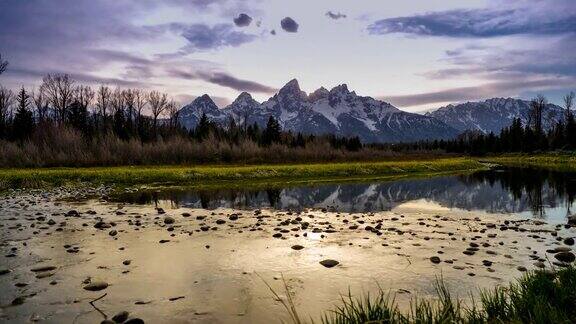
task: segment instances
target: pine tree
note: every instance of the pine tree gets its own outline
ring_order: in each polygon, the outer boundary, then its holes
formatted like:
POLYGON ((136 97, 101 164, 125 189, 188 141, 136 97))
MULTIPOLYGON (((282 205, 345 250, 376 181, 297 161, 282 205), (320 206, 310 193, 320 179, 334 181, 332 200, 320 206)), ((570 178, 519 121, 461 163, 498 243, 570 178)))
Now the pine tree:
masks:
POLYGON ((202 140, 209 136, 209 132, 210 134, 211 123, 208 119, 207 114, 203 113, 197 126, 196 127, 195 132, 195 136, 198 140, 202 140))
POLYGON ((268 120, 267 125, 265 129, 263 134, 262 139, 264 145, 269 145, 273 143, 277 143, 280 142, 281 128, 277 120, 271 116, 270 116, 268 120))
POLYGON ((30 96, 26 92, 26 90, 22 87, 17 97, 18 107, 14 117, 13 126, 13 136, 15 140, 23 140, 29 138, 33 132, 34 126, 33 113, 29 110, 30 102, 30 96))

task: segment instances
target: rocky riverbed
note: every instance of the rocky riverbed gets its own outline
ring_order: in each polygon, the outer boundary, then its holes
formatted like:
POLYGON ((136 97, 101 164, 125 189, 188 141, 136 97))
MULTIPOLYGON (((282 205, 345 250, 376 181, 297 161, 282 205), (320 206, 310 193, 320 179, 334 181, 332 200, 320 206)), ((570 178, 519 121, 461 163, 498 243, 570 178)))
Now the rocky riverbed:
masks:
POLYGON ((288 320, 288 315, 268 289, 267 283, 282 296, 291 294, 301 315, 316 317, 339 301, 340 295, 349 291, 355 294, 377 291, 380 287, 396 294, 399 302, 434 294, 433 282, 441 276, 448 286, 461 296, 513 280, 527 270, 564 266, 574 261, 573 247, 576 228, 566 224, 548 224, 542 220, 523 219, 508 215, 461 211, 442 208, 423 208, 416 203, 404 204, 386 212, 364 213, 341 213, 327 209, 307 209, 299 211, 218 209, 212 210, 143 205, 127 205, 110 202, 107 198, 111 188, 100 187, 89 189, 57 189, 49 191, 12 191, 0 197, 0 322, 21 323, 36 321, 51 323, 160 323, 270 323, 288 320), (289 291, 284 289, 283 277, 289 291))

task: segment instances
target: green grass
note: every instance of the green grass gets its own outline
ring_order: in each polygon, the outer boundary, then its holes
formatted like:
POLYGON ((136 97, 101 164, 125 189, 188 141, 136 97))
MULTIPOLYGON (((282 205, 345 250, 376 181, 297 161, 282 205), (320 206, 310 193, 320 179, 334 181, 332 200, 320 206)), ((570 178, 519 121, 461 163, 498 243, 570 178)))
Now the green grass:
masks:
MULTIPOLYGON (((380 293, 374 297, 367 295, 356 299, 350 294, 343 296, 340 303, 333 309, 325 312, 321 318, 321 322, 325 324, 346 324, 379 323, 395 324, 422 323, 436 324, 451 323, 464 323, 469 324, 486 323, 573 323, 576 319, 576 269, 572 267, 566 267, 554 272, 541 270, 528 273, 516 282, 480 292, 480 300, 476 303, 473 299, 469 306, 452 296, 441 279, 436 282, 437 299, 413 299, 408 311, 401 311, 393 296, 380 289, 380 293)), ((290 314, 292 321, 298 324, 304 323, 297 313, 291 299, 284 306, 290 314)))
POLYGON ((569 172, 576 172, 576 153, 560 152, 555 153, 537 154, 508 154, 500 156, 487 157, 480 159, 480 161, 498 164, 500 165, 512 167, 524 167, 541 168, 558 171, 569 172))
POLYGON ((397 161, 311 164, 282 165, 234 166, 146 166, 124 167, 60 168, 18 169, 0 169, 0 188, 9 188, 24 187, 29 188, 83 182, 99 184, 113 184, 122 186, 141 185, 173 185, 204 186, 218 184, 226 185, 232 183, 281 182, 285 184, 305 182, 324 181, 346 181, 411 176, 435 175, 435 174, 471 171, 482 169, 486 166, 473 159, 461 157, 411 161, 397 161))

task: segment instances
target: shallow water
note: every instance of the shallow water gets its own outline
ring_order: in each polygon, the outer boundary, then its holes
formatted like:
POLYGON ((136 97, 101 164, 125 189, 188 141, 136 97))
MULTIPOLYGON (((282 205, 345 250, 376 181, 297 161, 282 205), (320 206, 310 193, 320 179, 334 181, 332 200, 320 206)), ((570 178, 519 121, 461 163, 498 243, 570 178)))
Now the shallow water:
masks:
POLYGON ((435 279, 441 275, 454 292, 463 298, 478 289, 506 283, 522 274, 517 267, 534 269, 538 259, 548 267, 556 260, 547 250, 563 246, 562 239, 576 236, 576 229, 563 226, 574 192, 573 176, 527 172, 511 176, 514 171, 367 184, 348 184, 295 188, 279 188, 251 191, 211 191, 169 190, 162 192, 137 192, 109 198, 105 189, 24 193, 16 192, 1 198, 0 213, 1 257, 0 270, 8 268, 12 272, 0 276, 0 322, 23 323, 35 320, 50 323, 97 323, 123 310, 150 323, 273 323, 289 319, 286 312, 267 287, 266 282, 283 298, 290 293, 301 316, 316 318, 337 303, 342 293, 378 292, 378 286, 395 294, 404 307, 410 298, 433 295, 435 279), (89 282, 103 281, 109 284, 106 289, 94 292, 82 289, 89 282), (335 259, 341 263, 333 268, 325 268, 319 262, 325 259, 335 259), (54 271, 32 272, 33 267, 53 265, 54 271), (471 244, 478 247, 473 255, 462 254, 471 244), (24 304, 11 306, 15 297, 25 297, 24 304), (101 220, 111 228, 99 229, 93 227, 101 220), (430 256, 439 256, 443 262, 435 264, 430 261, 430 256), (165 224, 166 215, 175 219, 173 224, 165 224), (107 294, 94 303, 99 312, 88 302, 107 294), (540 192, 537 204, 533 201, 536 191, 540 192), (296 244, 304 246, 302 250, 291 249, 296 244), (530 173, 537 178, 524 182, 530 173), (85 199, 95 195, 106 199, 85 199), (284 288, 283 276, 289 291, 284 288))
POLYGON ((565 222, 567 216, 576 211, 576 174, 533 169, 504 169, 478 172, 472 174, 392 181, 345 184, 328 184, 312 186, 268 187, 253 189, 226 189, 200 190, 192 188, 169 188, 158 191, 148 190, 126 193, 113 197, 115 201, 139 204, 149 204, 166 208, 181 207, 212 209, 225 207, 230 208, 248 209, 268 207, 280 210, 301 210, 305 208, 326 208, 338 212, 370 212, 389 211, 405 203, 416 202, 423 208, 434 208, 438 205, 452 210, 479 211, 494 214, 511 214, 516 216, 537 218, 556 223, 565 222))

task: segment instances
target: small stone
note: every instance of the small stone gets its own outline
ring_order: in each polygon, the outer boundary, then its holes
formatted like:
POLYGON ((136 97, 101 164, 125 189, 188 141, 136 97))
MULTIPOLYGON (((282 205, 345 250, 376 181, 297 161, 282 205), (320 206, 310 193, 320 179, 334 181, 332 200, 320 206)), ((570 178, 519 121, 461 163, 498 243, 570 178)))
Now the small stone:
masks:
POLYGON ((538 261, 534 263, 534 267, 535 265, 536 267, 541 269, 544 268, 545 268, 545 264, 543 262, 539 261, 538 261))
POLYGON ((339 262, 335 260, 329 259, 324 260, 320 261, 320 264, 327 268, 331 268, 339 264, 339 262))
POLYGON ((131 260, 125 260, 122 262, 124 263, 122 264, 127 266, 131 264, 131 260))
POLYGON ((51 271, 57 269, 55 266, 39 266, 41 267, 36 267, 31 269, 32 272, 44 272, 51 271))
POLYGON ((435 264, 437 264, 441 262, 441 261, 440 257, 436 256, 432 256, 431 258, 430 256, 430 261, 435 264))
POLYGON ((116 236, 118 232, 116 231, 118 230, 111 230, 109 233, 110 236, 116 236))
POLYGON ((112 317, 112 320, 117 323, 121 323, 125 322, 128 318, 129 316, 129 312, 125 311, 122 311, 112 317))
POLYGON ((127 321, 123 323, 126 324, 142 324, 146 323, 141 319, 137 318, 133 318, 128 320, 127 321))
POLYGON ((25 302, 25 297, 19 296, 21 297, 17 297, 10 303, 14 306, 21 305, 25 302))
POLYGON ((572 238, 565 238, 567 239, 563 239, 565 240, 563 241, 565 245, 571 246, 575 244, 575 240, 572 238))
POLYGON ((291 248, 294 250, 300 250, 304 249, 304 246, 300 245, 293 245, 291 248))
POLYGON ((92 282, 82 288, 89 291, 98 291, 106 289, 108 287, 108 283, 101 281, 95 281, 97 282, 92 282))
POLYGON ((576 256, 571 252, 561 252, 554 255, 554 257, 558 260, 562 262, 569 263, 573 262, 576 260, 576 256))
POLYGON ((164 219, 164 223, 167 224, 173 224, 175 223, 175 219, 174 218, 170 216, 166 216, 164 219))

